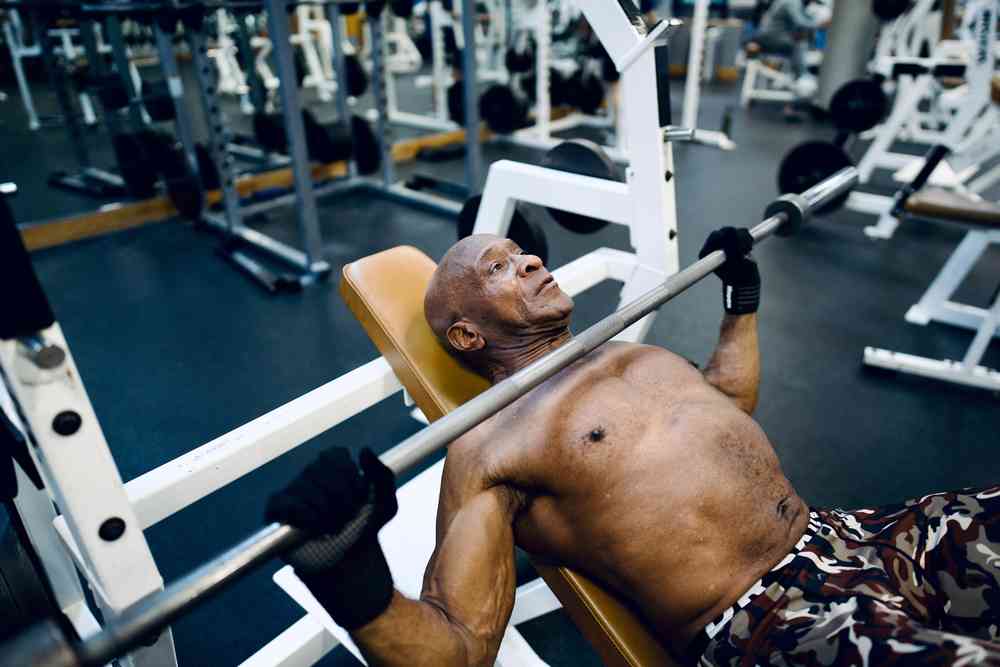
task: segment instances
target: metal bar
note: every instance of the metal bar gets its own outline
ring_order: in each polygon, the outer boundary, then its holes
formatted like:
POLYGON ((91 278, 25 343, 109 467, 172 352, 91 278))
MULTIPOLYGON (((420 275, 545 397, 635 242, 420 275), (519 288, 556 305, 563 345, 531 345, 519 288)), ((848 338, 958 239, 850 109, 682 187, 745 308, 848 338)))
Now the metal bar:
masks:
POLYGON ((391 141, 388 115, 389 111, 386 87, 387 69, 385 65, 386 54, 384 40, 384 11, 377 16, 368 17, 368 21, 370 29, 372 70, 371 75, 371 90, 377 115, 376 120, 376 134, 378 138, 378 149, 381 156, 382 176, 383 185, 388 188, 394 184, 396 179, 394 162, 391 155, 391 141))
POLYGON ((184 99, 183 84, 175 56, 172 37, 164 32, 158 22, 154 21, 153 26, 155 42, 164 79, 167 83, 175 115, 174 121, 177 134, 181 142, 188 165, 192 173, 198 173, 198 166, 195 151, 195 145, 193 129, 188 107, 184 99))
POLYGON ((304 124, 302 116, 303 106, 300 99, 291 43, 290 27, 286 0, 264 0, 267 11, 269 32, 274 48, 274 55, 277 66, 283 119, 292 165, 299 232, 308 265, 322 260, 323 246, 319 225, 317 208, 310 170, 310 161, 307 153, 304 124))
MULTIPOLYGON (((482 181, 482 171, 483 159, 479 136, 480 118, 477 85, 477 67, 475 47, 476 3, 471 0, 464 0, 462 7, 462 33, 464 44, 462 51, 462 78, 466 135, 465 181, 470 192, 477 192, 482 181)), ((544 76, 540 72, 538 77, 544 76)))

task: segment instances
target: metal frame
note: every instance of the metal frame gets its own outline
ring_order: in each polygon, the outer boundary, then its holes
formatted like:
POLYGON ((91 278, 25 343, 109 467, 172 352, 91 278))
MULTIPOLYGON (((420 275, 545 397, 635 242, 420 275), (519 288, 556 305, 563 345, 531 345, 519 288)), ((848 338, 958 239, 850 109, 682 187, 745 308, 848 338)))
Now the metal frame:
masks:
MULTIPOLYGON (((705 52, 706 34, 710 0, 697 0, 690 28, 690 41, 683 102, 681 127, 695 129, 694 141, 728 151, 736 149, 736 144, 722 131, 698 129, 698 113, 705 52)), ((708 66, 714 69, 714 65, 708 66)))
POLYGON ((998 334, 1000 323, 1000 292, 995 295, 992 304, 985 309, 950 300, 954 293, 991 244, 1000 244, 1000 231, 984 231, 974 230, 968 232, 919 301, 908 310, 905 316, 907 322, 922 325, 935 321, 975 331, 975 335, 961 362, 949 360, 938 360, 878 348, 866 347, 863 358, 864 364, 975 387, 1000 391, 1000 371, 979 365, 989 344, 998 334))
MULTIPOLYGON (((955 154, 976 145, 975 137, 997 125, 998 117, 995 106, 990 98, 990 80, 996 68, 995 23, 1000 7, 1000 0, 973 0, 967 4, 965 21, 971 53, 966 64, 966 83, 961 89, 942 94, 933 74, 898 77, 896 96, 890 116, 872 132, 874 140, 857 163, 862 181, 867 183, 876 169, 899 170, 920 159, 908 154, 892 152, 891 147, 897 140, 924 141, 947 144, 955 154), (949 106, 956 110, 950 116, 946 130, 915 132, 914 119, 919 116, 921 101, 949 95, 949 106)), ((884 58, 876 62, 875 69, 889 72, 893 63, 903 60, 915 62, 931 67, 940 63, 955 63, 953 59, 933 58, 884 58)), ((943 175, 937 174, 931 177, 941 182, 943 175)), ((942 185, 949 185, 947 178, 942 185)))

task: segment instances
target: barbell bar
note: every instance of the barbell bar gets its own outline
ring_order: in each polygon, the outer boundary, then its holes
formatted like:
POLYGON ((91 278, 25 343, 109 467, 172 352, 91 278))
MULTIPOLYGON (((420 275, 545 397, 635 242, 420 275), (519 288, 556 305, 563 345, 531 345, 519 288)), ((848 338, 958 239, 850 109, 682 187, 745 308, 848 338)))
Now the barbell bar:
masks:
MULTIPOLYGON (((0 665, 27 664, 49 667, 92 667, 103 664, 153 639, 176 618, 264 562, 303 543, 308 536, 300 530, 273 522, 188 574, 144 598, 107 621, 98 632, 75 644, 68 643, 51 621, 34 626, 19 637, 0 648, 0 665)), ((669 277, 660 285, 571 338, 569 342, 503 380, 382 454, 380 460, 398 475, 486 420, 567 366, 576 361, 718 269, 727 260, 724 251, 717 250, 669 277)), ((785 193, 766 208, 764 220, 750 230, 754 245, 773 234, 788 235, 797 230, 816 210, 850 191, 858 183, 858 169, 848 166, 799 195, 785 193)), ((344 553, 365 529, 374 506, 369 502, 336 538, 344 553)))

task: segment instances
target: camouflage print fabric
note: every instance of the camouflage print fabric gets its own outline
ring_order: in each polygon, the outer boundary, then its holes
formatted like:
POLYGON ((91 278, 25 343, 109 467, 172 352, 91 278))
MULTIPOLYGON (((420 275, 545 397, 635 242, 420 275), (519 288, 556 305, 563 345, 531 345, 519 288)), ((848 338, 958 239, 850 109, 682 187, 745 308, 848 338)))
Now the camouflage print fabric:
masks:
POLYGON ((700 665, 796 665, 806 666, 903 664, 908 665, 1000 665, 1000 486, 996 487, 935 494, 883 508, 846 511, 836 509, 811 511, 808 530, 794 550, 731 608, 708 626, 687 656, 700 665))

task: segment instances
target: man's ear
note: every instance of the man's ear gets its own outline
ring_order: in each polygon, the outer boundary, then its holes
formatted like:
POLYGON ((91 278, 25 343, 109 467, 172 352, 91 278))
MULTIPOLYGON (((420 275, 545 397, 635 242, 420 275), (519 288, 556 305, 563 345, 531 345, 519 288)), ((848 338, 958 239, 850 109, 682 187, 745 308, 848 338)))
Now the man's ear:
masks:
POLYGON ((486 342, 476 326, 466 320, 460 320, 449 327, 446 335, 452 347, 461 352, 467 352, 480 350, 485 347, 486 342))

